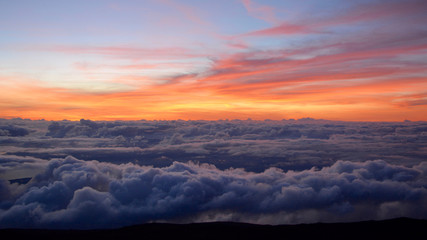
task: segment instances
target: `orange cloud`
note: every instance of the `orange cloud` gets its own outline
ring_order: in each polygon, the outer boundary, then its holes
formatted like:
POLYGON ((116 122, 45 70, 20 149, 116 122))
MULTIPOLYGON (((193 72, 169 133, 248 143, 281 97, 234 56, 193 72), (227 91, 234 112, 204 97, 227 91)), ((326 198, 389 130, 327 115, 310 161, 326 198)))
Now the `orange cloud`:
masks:
MULTIPOLYGON (((344 120, 399 121, 406 119, 417 120, 427 120, 427 99, 426 94, 427 84, 425 60, 419 61, 427 49, 427 34, 423 32, 409 32, 391 31, 383 34, 367 34, 335 39, 298 48, 253 50, 237 36, 234 40, 243 51, 229 54, 217 53, 207 69, 186 70, 172 76, 168 69, 176 67, 183 69, 191 65, 189 58, 202 58, 206 55, 183 48, 169 48, 157 49, 125 47, 55 46, 41 49, 67 54, 90 54, 120 59, 119 64, 112 62, 99 64, 89 63, 76 63, 72 67, 79 70, 96 72, 100 69, 115 69, 118 73, 102 81, 110 83, 119 83, 126 86, 113 92, 98 93, 50 86, 36 79, 24 79, 18 76, 0 76, 0 117, 12 117, 78 120, 82 118, 97 119, 219 119, 232 118, 275 119, 309 117, 344 120), (164 70, 163 74, 152 75, 136 72, 142 69, 164 70), (147 64, 140 59, 145 57, 160 60, 147 64)), ((302 33, 308 29, 303 26, 282 25, 252 33, 272 35, 288 31, 302 33)), ((354 13, 353 17, 349 16, 347 21, 356 21, 358 14, 354 13)), ((412 7, 406 11, 417 11, 412 7)))
MULTIPOLYGON (((98 120, 129 119, 216 119, 234 118, 274 119, 307 117, 346 120, 424 120, 427 108, 426 95, 422 89, 427 89, 426 77, 415 77, 410 75, 418 73, 422 76, 425 69, 423 65, 412 64, 397 68, 387 64, 372 66, 363 62, 368 59, 391 57, 427 49, 427 45, 418 45, 390 47, 381 49, 372 48, 361 51, 346 47, 334 54, 314 56, 306 59, 293 58, 305 50, 274 52, 250 52, 235 54, 217 60, 207 72, 183 74, 166 78, 161 84, 147 77, 135 75, 123 76, 110 80, 133 86, 132 90, 124 90, 117 92, 94 93, 49 86, 33 79, 21 79, 15 76, 1 76, 0 117, 19 117, 37 119, 41 118, 58 120, 65 119, 77 120, 83 118, 98 120)), ((146 66, 134 64, 116 66, 133 69, 146 66)), ((83 65, 83 70, 91 69, 91 65, 83 65)))

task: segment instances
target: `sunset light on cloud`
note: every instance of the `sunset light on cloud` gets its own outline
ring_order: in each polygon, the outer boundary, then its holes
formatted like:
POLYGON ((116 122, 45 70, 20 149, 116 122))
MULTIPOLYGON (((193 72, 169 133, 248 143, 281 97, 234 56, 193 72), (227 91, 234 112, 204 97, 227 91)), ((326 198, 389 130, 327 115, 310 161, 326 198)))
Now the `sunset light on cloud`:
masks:
POLYGON ((272 239, 282 236, 291 239, 326 236, 330 239, 369 239, 413 238, 422 233, 427 240, 427 56, 427 0, 419 0, 76 0, 2 0, 0 4, 0 236, 12 235, 16 239, 48 239, 50 235, 60 239, 95 239, 125 239, 132 235, 148 239, 178 238, 193 239, 272 239))
POLYGON ((426 2, 421 0, 399 1, 311 1, 302 3, 295 1, 186 1, 165 0, 161 1, 46 1, 42 3, 31 1, 5 1, 1 3, 0 18, 0 111, 3 118, 18 117, 36 119, 44 118, 54 120, 87 118, 101 120, 124 119, 247 119, 283 119, 309 117, 339 120, 398 121, 405 120, 426 120, 427 100, 427 53, 426 2))

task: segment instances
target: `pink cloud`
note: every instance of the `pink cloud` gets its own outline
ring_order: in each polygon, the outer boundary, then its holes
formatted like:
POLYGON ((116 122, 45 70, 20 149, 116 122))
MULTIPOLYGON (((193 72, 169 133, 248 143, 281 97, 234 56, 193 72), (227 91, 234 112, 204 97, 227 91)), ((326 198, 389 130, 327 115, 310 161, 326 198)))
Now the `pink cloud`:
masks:
POLYGON ((250 0, 241 0, 242 3, 249 14, 254 17, 270 23, 276 24, 281 21, 276 17, 274 8, 266 5, 261 5, 254 2, 250 0))
MULTIPOLYGON (((219 94, 250 96, 259 97, 264 95, 274 99, 274 95, 301 94, 308 95, 318 93, 338 92, 341 88, 344 92, 350 92, 354 86, 365 86, 359 88, 360 92, 367 91, 371 93, 370 87, 380 92, 397 92, 401 89, 412 88, 412 84, 419 85, 419 80, 410 81, 410 74, 418 73, 423 74, 425 70, 425 65, 402 61, 399 57, 407 55, 417 55, 421 52, 427 50, 427 45, 424 40, 426 37, 419 33, 409 33, 403 36, 398 32, 378 35, 366 34, 359 34, 357 40, 351 36, 345 39, 334 39, 326 43, 294 49, 274 50, 259 51, 255 50, 225 56, 215 61, 213 67, 197 81, 198 87, 205 85, 219 94), (391 81, 396 87, 389 87, 391 81), (307 56, 302 59, 298 56, 307 56)), ((423 101, 417 101, 413 103, 423 103, 423 101)))
POLYGON ((406 0, 404 1, 382 1, 373 3, 363 4, 357 6, 341 14, 331 18, 324 21, 323 24, 328 25, 346 24, 356 22, 364 21, 368 21, 385 18, 400 16, 405 16, 425 13, 427 6, 426 1, 420 0, 406 0))
MULTIPOLYGON (((241 35, 244 36, 271 36, 297 34, 304 34, 328 32, 324 29, 329 27, 348 24, 361 23, 388 18, 389 19, 405 16, 418 16, 418 23, 421 21, 427 21, 425 13, 427 9, 427 5, 426 1, 420 0, 410 0, 408 1, 383 1, 357 5, 341 13, 321 18, 312 17, 308 15, 303 19, 299 20, 298 24, 291 22, 283 22, 272 27, 267 28, 254 31, 241 35)), ((245 6, 250 6, 250 0, 242 0, 242 2, 246 2, 245 6)), ((398 24, 403 20, 400 17, 398 24)), ((403 21, 412 21, 404 18, 403 21)))
POLYGON ((311 33, 314 31, 308 26, 295 24, 287 23, 281 23, 280 25, 273 27, 254 31, 241 35, 244 36, 270 36, 283 35, 300 34, 304 34, 311 33))

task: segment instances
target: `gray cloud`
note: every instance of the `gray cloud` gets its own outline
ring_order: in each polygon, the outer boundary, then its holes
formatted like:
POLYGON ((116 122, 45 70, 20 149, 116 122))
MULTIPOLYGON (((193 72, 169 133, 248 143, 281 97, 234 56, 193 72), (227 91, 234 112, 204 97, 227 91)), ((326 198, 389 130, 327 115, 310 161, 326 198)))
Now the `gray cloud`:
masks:
POLYGON ((2 227, 94 228, 115 227, 153 221, 173 221, 171 222, 226 220, 270 223, 274 224, 318 221, 378 219, 397 216, 405 216, 423 218, 427 218, 427 209, 423 208, 427 202, 427 164, 421 163, 412 167, 393 165, 381 160, 362 162, 339 161, 328 167, 298 171, 284 171, 277 168, 270 168, 258 173, 237 169, 219 170, 214 165, 175 162, 169 166, 161 168, 137 165, 128 163, 119 165, 95 161, 83 161, 70 157, 49 161, 44 172, 36 176, 26 185, 24 190, 17 192, 12 190, 16 185, 5 182, 0 183, 0 191, 8 193, 8 199, 2 199, 0 213, 0 222, 2 227))
POLYGON ((48 162, 45 160, 32 157, 22 157, 18 156, 0 155, 0 179, 8 179, 21 178, 31 176, 44 170, 48 162))
POLYGON ((27 129, 10 125, 8 126, 0 126, 0 136, 7 136, 20 137, 25 136, 29 134, 29 132, 27 129))
POLYGON ((233 120, 207 121, 120 121, 110 122, 83 120, 78 122, 68 121, 35 121, 20 119, 0 120, 0 126, 6 126, 0 136, 0 226, 5 227, 92 228, 121 226, 153 221, 185 222, 202 221, 238 221, 275 224, 326 221, 343 221, 377 219, 405 216, 427 218, 426 207, 427 166, 424 159, 427 153, 427 122, 388 122, 380 123, 358 122, 340 122, 309 119, 274 121, 233 120), (27 134, 13 134, 7 129, 25 129, 27 134), (31 178, 31 182, 19 181, 19 178, 31 178))
POLYGON ((173 161, 186 162, 191 161, 213 164, 221 169, 239 167, 252 171, 260 172, 270 167, 276 167, 286 170, 298 170, 328 166, 339 160, 354 161, 364 161, 381 159, 389 163, 411 166, 424 161, 427 147, 427 122, 393 122, 387 123, 351 122, 341 122, 309 119, 274 121, 231 120, 213 121, 118 121, 110 122, 83 120, 78 122, 66 121, 51 122, 47 121, 34 121, 18 119, 10 120, 2 119, 0 126, 12 126, 27 129, 30 134, 23 136, 0 136, 0 153, 9 156, 25 156, 48 160, 55 158, 65 158, 68 154, 84 160, 97 160, 102 162, 121 163, 133 162, 142 165, 152 165, 158 167, 169 166, 173 161))

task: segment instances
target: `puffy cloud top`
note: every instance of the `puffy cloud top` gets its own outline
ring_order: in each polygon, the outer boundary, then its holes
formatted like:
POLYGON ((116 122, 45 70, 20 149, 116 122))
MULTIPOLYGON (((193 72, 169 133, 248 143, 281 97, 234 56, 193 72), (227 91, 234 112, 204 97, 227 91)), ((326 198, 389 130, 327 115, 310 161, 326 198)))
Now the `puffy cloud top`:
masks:
POLYGON ((309 119, 274 121, 231 120, 215 121, 157 121, 107 122, 83 120, 79 122, 65 121, 54 122, 17 119, 8 120, 0 119, 0 227, 82 228, 109 228, 154 221, 182 222, 205 221, 238 221, 275 224, 326 221, 344 221, 378 219, 404 216, 408 217, 427 218, 426 200, 427 170, 425 159, 427 152, 427 122, 370 123, 366 122, 339 122, 309 119))
POLYGON ((410 167, 392 165, 380 160, 363 162, 338 161, 329 167, 299 171, 286 171, 276 168, 271 168, 259 173, 249 172, 242 169, 233 169, 221 170, 212 165, 174 162, 171 166, 160 168, 130 164, 119 165, 94 161, 84 161, 71 157, 48 161, 44 172, 36 176, 26 185, 11 184, 5 181, 0 182, 1 201, 0 222, 1 227, 86 228, 97 228, 116 227, 153 221, 168 221, 177 222, 226 220, 273 224, 324 221, 379 219, 391 217, 405 216, 427 218, 427 209, 423 208, 427 202, 427 164, 423 163, 410 167))

